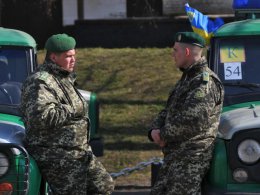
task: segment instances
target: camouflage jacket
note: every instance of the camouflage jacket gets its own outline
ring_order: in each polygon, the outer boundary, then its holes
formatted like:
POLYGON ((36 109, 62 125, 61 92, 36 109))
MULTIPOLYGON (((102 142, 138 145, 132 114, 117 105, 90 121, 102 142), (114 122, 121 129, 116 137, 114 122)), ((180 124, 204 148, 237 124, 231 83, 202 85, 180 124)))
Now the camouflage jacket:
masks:
POLYGON ((213 148, 215 137, 216 137, 219 120, 222 107, 224 94, 223 87, 218 77, 209 69, 205 58, 203 56, 200 61, 194 64, 189 68, 183 71, 183 75, 174 88, 170 93, 166 106, 158 115, 153 122, 151 129, 160 129, 161 138, 167 143, 163 150, 164 155, 171 154, 175 158, 186 156, 189 157, 194 156, 198 156, 204 153, 211 153, 213 148))
POLYGON ((28 77, 24 84, 22 89, 21 110, 26 128, 26 134, 25 145, 37 148, 35 147, 51 148, 55 150, 55 148, 60 148, 80 150, 87 150, 88 146, 89 129, 88 108, 87 103, 75 87, 74 85, 75 77, 73 73, 69 73, 50 61, 45 61, 43 65, 40 65, 38 71, 28 77))

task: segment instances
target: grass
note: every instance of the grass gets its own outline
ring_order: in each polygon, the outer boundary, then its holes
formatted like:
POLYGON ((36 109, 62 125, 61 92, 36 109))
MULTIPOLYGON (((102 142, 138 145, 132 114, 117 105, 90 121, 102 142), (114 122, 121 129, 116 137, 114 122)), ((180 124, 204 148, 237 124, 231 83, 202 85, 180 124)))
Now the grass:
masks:
MULTIPOLYGON (((154 116, 162 109, 167 98, 170 90, 174 85, 181 74, 175 67, 171 56, 172 48, 139 48, 135 49, 131 48, 115 49, 91 48, 77 49, 77 65, 76 70, 78 77, 79 88, 95 92, 100 102, 100 127, 99 131, 104 139, 104 156, 98 158, 109 172, 118 172, 124 168, 136 166, 139 162, 148 160, 153 157, 161 157, 161 153, 160 148, 147 140, 147 132, 154 116)), ((150 186, 151 177, 150 166, 141 171, 134 172, 128 176, 124 176, 120 177, 115 180, 117 186, 150 186)), ((38 57, 40 63, 43 59, 44 51, 40 50, 38 57)))

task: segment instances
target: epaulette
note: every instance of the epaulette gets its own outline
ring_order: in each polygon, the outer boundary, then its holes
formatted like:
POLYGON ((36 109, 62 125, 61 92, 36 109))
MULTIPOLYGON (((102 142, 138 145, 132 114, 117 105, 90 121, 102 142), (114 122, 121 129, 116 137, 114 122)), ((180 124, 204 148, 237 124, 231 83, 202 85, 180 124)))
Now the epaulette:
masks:
POLYGON ((45 81, 47 79, 48 75, 48 73, 46 72, 42 72, 39 77, 39 79, 45 81))
POLYGON ((205 70, 202 74, 202 78, 203 82, 208 83, 209 82, 209 78, 210 76, 208 72, 206 71, 205 70))

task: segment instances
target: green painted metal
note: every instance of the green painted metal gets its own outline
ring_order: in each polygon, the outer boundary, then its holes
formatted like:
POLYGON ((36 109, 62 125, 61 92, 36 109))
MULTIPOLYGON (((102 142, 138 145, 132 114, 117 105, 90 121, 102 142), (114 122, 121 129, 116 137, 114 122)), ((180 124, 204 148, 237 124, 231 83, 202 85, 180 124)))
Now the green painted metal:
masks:
POLYGON ((0 45, 3 46, 22 46, 36 48, 36 42, 32 36, 22 31, 0 27, 0 45))
POLYGON ((219 188, 217 189, 225 190, 227 186, 227 172, 228 168, 227 155, 226 150, 225 141, 221 139, 216 139, 215 147, 214 149, 213 158, 211 162, 211 166, 208 175, 208 181, 211 186, 214 186, 214 188, 219 188))
MULTIPOLYGON (((233 180, 232 170, 229 168, 228 155, 226 145, 230 142, 217 138, 216 141, 215 148, 211 165, 208 175, 207 181, 213 189, 218 189, 225 192, 241 194, 244 193, 259 193, 260 185, 259 183, 239 183, 233 180)), ((224 25, 215 32, 212 44, 214 45, 215 38, 222 38, 231 39, 235 37, 244 38, 241 36, 260 36, 260 19, 250 19, 234 22, 228 23, 224 25)), ((222 108, 222 113, 242 108, 253 108, 260 105, 260 101, 254 101, 252 102, 248 102, 227 106, 222 108)))
MULTIPOLYGON (((34 159, 30 157, 30 163, 29 190, 28 195, 34 195, 39 193, 41 181, 41 175, 37 165, 34 159)), ((21 154, 16 156, 14 156, 13 161, 12 159, 14 165, 4 177, 0 179, 0 183, 5 182, 12 181, 16 181, 16 174, 17 176, 18 174, 21 179, 24 177, 24 170, 21 165, 24 165, 24 160, 21 154)), ((17 124, 23 126, 25 126, 24 125, 20 117, 6 114, 1 114, 0 112, 0 121, 3 121, 17 124)), ((14 188, 18 188, 19 186, 12 182, 14 188)))
POLYGON ((89 103, 89 117, 91 121, 90 120, 91 124, 91 128, 90 126, 91 130, 90 137, 93 138, 98 137, 97 133, 99 132, 97 132, 98 126, 98 120, 100 120, 96 117, 98 117, 97 102, 97 98, 95 93, 91 93, 89 103))
POLYGON ((215 32, 214 37, 229 37, 231 38, 235 36, 249 36, 260 35, 260 19, 248 19, 250 20, 245 20, 229 23, 226 24, 221 27, 215 32))
POLYGON ((259 194, 260 184, 244 184, 239 183, 235 184, 228 184, 227 188, 229 192, 236 192, 238 195, 238 191, 239 193, 243 193, 244 191, 245 195, 247 192, 247 194, 251 193, 255 193, 259 194))
POLYGON ((250 193, 254 193, 258 192, 259 194, 260 184, 258 183, 237 183, 237 182, 233 180, 232 171, 229 167, 228 165, 228 161, 227 156, 228 156, 225 144, 226 144, 224 140, 217 138, 216 142, 210 169, 208 173, 208 178, 207 180, 210 185, 211 186, 215 189, 217 189, 223 191, 232 192, 243 193, 241 192, 250 193))
POLYGON ((42 178, 38 167, 34 159, 30 157, 30 170, 29 187, 29 191, 28 195, 30 195, 39 194, 41 182, 41 178, 42 178))
POLYGON ((232 105, 225 107, 223 107, 222 111, 223 113, 229 111, 241 108, 246 107, 250 108, 252 105, 255 106, 260 106, 260 101, 256 101, 252 102, 248 102, 237 104, 232 105))
POLYGON ((228 174, 227 187, 227 191, 230 192, 237 192, 256 193, 256 192, 259 193, 260 185, 260 184, 255 182, 239 183, 235 181, 234 181, 233 177, 233 173, 231 169, 229 167, 228 170, 228 174))
MULTIPOLYGON (((22 186, 20 185, 24 184, 16 181, 23 180, 24 174, 23 174, 20 175, 21 171, 22 173, 21 169, 19 168, 19 164, 22 164, 19 159, 22 158, 19 156, 13 156, 13 158, 8 160, 10 160, 10 165, 12 165, 14 166, 10 166, 9 170, 8 171, 4 176, 0 178, 0 183, 11 183, 13 187, 13 189, 22 189, 18 186, 19 184, 21 188, 22 186)), ((15 194, 20 194, 15 191, 11 194, 17 195, 15 194)), ((24 173, 24 170, 23 172, 24 173)))
MULTIPOLYGON (((11 155, 13 157, 10 162, 10 166, 11 165, 7 173, 7 174, 0 178, 0 183, 11 183, 13 187, 14 190, 13 195, 18 195, 22 193, 16 190, 21 190, 25 189, 25 184, 26 183, 20 182, 25 180, 25 171, 24 166, 25 164, 24 157, 21 153, 20 155, 15 155, 17 156, 11 155)), ((30 166, 29 183, 29 188, 28 195, 34 195, 39 193, 41 181, 41 175, 37 165, 34 159, 30 158, 30 166)))
MULTIPOLYGON (((31 195, 38 194, 40 190, 41 180, 41 175, 37 165, 34 159, 30 157, 30 166, 29 171, 30 169, 29 178, 29 188, 28 195, 31 195)), ((24 161, 20 160, 24 158, 19 157, 21 156, 17 156, 15 157, 16 161, 16 166, 17 170, 15 171, 19 174, 17 174, 20 178, 21 182, 25 176, 25 172, 24 168, 20 168, 23 167, 20 165, 24 164, 24 161)), ((20 186, 16 186, 16 189, 23 189, 23 183, 19 183, 20 186)))
MULTIPOLYGON (((219 138, 216 139, 215 147, 212 160, 210 169, 208 175, 208 181, 210 185, 211 186, 219 190, 230 192, 235 192, 240 193, 244 192, 248 193, 259 192, 260 186, 260 184, 256 183, 237 183, 237 182, 233 180, 232 171, 229 167, 228 162, 228 156, 226 146, 227 142, 226 141, 219 138)), ((232 105, 225 107, 223 107, 222 113, 241 108, 246 108, 244 107, 252 108, 258 106, 260 106, 260 101, 256 101, 252 102, 248 102, 239 104, 232 105)))
POLYGON ((21 119, 20 117, 12 115, 4 114, 0 113, 0 121, 5 121, 18 124, 19 125, 24 126, 24 124, 21 119))

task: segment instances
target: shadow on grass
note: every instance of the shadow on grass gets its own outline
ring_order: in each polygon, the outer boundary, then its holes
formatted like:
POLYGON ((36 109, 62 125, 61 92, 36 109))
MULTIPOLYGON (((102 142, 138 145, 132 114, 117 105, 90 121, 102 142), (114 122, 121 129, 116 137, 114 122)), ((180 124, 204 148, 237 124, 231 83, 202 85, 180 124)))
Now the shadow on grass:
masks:
MULTIPOLYGON (((94 78, 94 71, 99 67, 103 68, 101 64, 96 64, 85 68, 86 70, 79 80, 78 83, 78 88, 89 91, 90 90, 98 95, 98 100, 102 103, 107 104, 127 104, 134 105, 141 104, 139 105, 152 104, 163 104, 166 102, 157 99, 162 98, 160 94, 168 95, 169 92, 172 87, 173 83, 169 82, 166 82, 165 85, 158 85, 160 80, 156 79, 151 81, 146 78, 142 82, 142 77, 137 77, 133 76, 129 78, 127 76, 122 79, 122 75, 127 73, 120 73, 125 69, 120 69, 120 67, 104 75, 100 75, 104 80, 100 84, 95 86, 94 89, 91 89, 91 83, 97 78, 94 78), (113 94, 113 98, 110 99, 102 98, 102 96, 99 96, 100 93, 109 93, 113 94), (128 93, 122 94, 121 92, 128 88, 133 90, 130 98, 134 98, 134 100, 129 99, 128 93), (120 95, 114 94, 114 88, 110 86, 117 86, 116 89, 120 95), (153 100, 156 98, 157 100, 153 100)), ((98 81, 95 82, 98 83, 98 81)))
MULTIPOLYGON (((113 71, 102 85, 98 88, 96 88, 94 92, 97 93, 99 93, 105 90, 112 84, 115 82, 115 78, 117 77, 119 70, 114 70, 116 71, 113 71)), ((79 84, 78 83, 78 87, 83 89, 85 84, 92 81, 93 80, 92 76, 93 78, 93 74, 94 70, 98 67, 95 67, 98 65, 92 65, 86 68, 86 73, 83 81, 79 84)))

